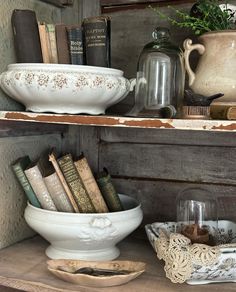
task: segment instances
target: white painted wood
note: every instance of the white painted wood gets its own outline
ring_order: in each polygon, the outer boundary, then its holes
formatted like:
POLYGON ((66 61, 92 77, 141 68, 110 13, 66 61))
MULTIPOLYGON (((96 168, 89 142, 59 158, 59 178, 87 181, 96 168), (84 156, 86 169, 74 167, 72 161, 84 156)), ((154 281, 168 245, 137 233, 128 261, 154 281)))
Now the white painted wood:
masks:
POLYGON ((37 122, 61 124, 87 125, 92 126, 122 127, 131 128, 161 129, 166 129, 171 130, 175 129, 180 130, 211 131, 233 132, 236 131, 236 121, 216 120, 205 120, 171 119, 143 118, 135 118, 119 116, 110 116, 102 115, 98 116, 86 115, 72 115, 37 113, 28 112, 0 111, 0 120, 19 121, 37 122))

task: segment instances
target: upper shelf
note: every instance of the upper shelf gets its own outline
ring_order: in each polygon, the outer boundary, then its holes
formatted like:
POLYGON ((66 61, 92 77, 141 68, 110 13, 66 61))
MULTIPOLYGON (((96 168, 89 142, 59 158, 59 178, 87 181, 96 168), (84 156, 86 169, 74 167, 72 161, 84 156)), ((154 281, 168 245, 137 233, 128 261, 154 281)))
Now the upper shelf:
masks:
POLYGON ((102 115, 98 116, 84 115, 54 114, 39 113, 6 111, 5 111, 0 111, 0 120, 19 121, 29 122, 50 123, 60 124, 83 125, 97 126, 120 127, 134 128, 171 129, 187 130, 210 131, 229 131, 231 132, 236 131, 236 121, 222 120, 199 120, 177 119, 169 119, 147 118, 138 118, 118 116, 112 116, 102 115))

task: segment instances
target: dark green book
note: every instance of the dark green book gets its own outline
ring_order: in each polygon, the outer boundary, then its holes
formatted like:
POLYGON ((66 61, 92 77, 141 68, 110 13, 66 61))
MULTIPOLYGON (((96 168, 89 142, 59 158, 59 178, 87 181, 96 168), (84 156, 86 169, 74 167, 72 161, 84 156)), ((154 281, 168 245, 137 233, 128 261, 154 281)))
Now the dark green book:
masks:
POLYGON ((120 211, 124 210, 120 199, 117 192, 116 191, 114 185, 112 184, 111 177, 107 170, 107 169, 104 168, 103 171, 98 174, 97 182, 101 192, 108 207, 109 211, 114 212, 120 211))
POLYGON ((31 162, 29 156, 23 156, 25 157, 21 157, 15 161, 12 165, 12 168, 16 176, 26 195, 29 201, 32 205, 36 207, 41 208, 41 206, 30 184, 24 172, 24 170, 28 167, 31 162))
POLYGON ((68 42, 70 57, 71 64, 78 65, 83 65, 85 64, 84 59, 83 38, 82 28, 79 26, 66 26, 68 41, 68 42))
POLYGON ((85 188, 77 170, 72 157, 71 154, 67 154, 57 159, 58 164, 70 189, 81 213, 95 213, 96 211, 88 194, 85 188))

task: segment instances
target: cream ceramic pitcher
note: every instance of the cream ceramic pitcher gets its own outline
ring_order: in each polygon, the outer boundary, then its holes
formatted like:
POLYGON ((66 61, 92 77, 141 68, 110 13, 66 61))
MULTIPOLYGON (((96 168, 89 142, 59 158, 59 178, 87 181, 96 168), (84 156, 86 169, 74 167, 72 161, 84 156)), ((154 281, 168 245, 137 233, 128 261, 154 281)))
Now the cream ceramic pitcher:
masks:
POLYGON ((219 93, 223 93, 225 95, 218 100, 221 101, 236 101, 236 30, 229 30, 227 31, 221 31, 205 33, 199 37, 200 44, 192 44, 192 39, 186 39, 184 42, 184 50, 185 68, 189 77, 189 87, 196 93, 208 96, 219 93), (201 56, 195 72, 190 68, 189 59, 190 54, 193 50, 197 50, 201 56))

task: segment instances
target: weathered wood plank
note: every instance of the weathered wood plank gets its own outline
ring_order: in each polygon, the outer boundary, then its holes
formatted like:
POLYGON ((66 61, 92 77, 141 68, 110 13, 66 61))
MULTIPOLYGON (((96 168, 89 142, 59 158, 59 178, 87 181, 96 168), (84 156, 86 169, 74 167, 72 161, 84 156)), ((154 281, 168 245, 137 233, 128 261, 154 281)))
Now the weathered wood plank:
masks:
POLYGON ((83 19, 88 17, 97 16, 101 14, 101 11, 100 0, 97 0, 89 1, 89 5, 87 0, 78 0, 79 2, 79 19, 81 23, 83 19))
POLYGON ((171 131, 163 129, 134 129, 128 128, 125 130, 121 128, 115 128, 105 127, 100 129, 100 137, 101 141, 108 143, 120 142, 133 143, 142 143, 144 142, 150 144, 162 144, 183 145, 216 146, 236 147, 235 133, 212 132, 196 131, 189 131, 175 130, 171 131))
POLYGON ((107 167, 110 171, 112 175, 130 178, 172 180, 194 182, 225 184, 236 185, 236 171, 235 167, 236 155, 236 149, 233 147, 210 147, 206 146, 202 147, 188 145, 172 145, 119 143, 102 143, 100 146, 99 168, 107 167))
POLYGON ((129 179, 117 179, 113 178, 112 181, 117 191, 120 193, 126 194, 138 200, 142 205, 142 209, 144 213, 144 217, 142 225, 153 222, 176 221, 176 199, 179 193, 185 189, 190 188, 203 188, 211 192, 212 195, 218 198, 219 212, 219 218, 234 221, 236 220, 236 186, 209 185, 205 185, 190 183, 186 183, 166 181, 141 180, 129 179))
POLYGON ((80 127, 79 142, 79 151, 84 153, 85 157, 86 157, 91 168, 93 172, 97 172, 99 168, 99 145, 100 137, 99 139, 100 133, 100 128, 96 127, 80 127))
POLYGON ((62 133, 67 131, 68 130, 68 126, 67 125, 63 125, 55 124, 56 125, 50 124, 45 123, 47 124, 29 123, 25 122, 5 121, 0 121, 0 137, 21 136, 37 135, 41 135, 51 133, 62 133))

